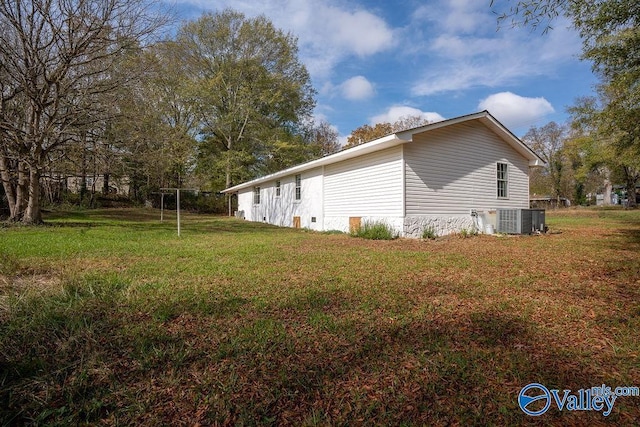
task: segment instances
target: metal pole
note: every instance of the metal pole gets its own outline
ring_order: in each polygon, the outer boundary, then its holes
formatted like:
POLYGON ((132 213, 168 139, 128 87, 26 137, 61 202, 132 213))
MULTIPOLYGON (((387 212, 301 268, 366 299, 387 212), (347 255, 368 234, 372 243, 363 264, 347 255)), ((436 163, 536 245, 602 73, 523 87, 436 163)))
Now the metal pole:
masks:
POLYGON ((180 236, 180 189, 177 189, 177 224, 178 236, 180 236))
POLYGON ((160 221, 163 222, 163 215, 164 199, 164 193, 161 193, 161 216, 160 221))
MULTIPOLYGON (((180 210, 180 188, 162 188, 159 190, 164 191, 176 191, 176 204, 177 220, 177 224, 178 236, 180 236, 181 232, 180 210)), ((192 189, 186 188, 188 189, 183 189, 181 190, 190 191, 194 191, 196 192, 200 190, 196 189, 192 189)))

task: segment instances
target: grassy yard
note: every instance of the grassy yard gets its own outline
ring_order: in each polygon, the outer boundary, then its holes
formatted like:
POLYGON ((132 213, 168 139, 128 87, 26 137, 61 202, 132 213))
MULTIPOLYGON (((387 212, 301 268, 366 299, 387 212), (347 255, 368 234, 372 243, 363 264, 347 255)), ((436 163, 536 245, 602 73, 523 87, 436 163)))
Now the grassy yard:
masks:
POLYGON ((339 235, 278 228, 225 218, 186 215, 179 239, 172 218, 160 224, 156 210, 104 210, 47 215, 47 226, 0 228, 0 424, 211 425, 391 425, 640 424, 640 397, 619 397, 610 416, 593 411, 560 411, 554 407, 538 418, 525 415, 517 405, 518 392, 530 382, 573 391, 594 386, 640 386, 640 211, 580 210, 547 213, 551 235, 524 237, 481 236, 462 239, 371 241, 339 235))

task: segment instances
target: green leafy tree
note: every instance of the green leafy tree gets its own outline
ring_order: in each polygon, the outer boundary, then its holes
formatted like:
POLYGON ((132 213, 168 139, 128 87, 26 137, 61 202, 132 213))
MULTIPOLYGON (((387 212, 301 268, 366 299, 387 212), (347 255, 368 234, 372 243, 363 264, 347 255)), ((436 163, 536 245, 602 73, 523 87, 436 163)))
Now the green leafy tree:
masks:
POLYGON ((569 110, 572 116, 572 126, 580 137, 579 142, 583 154, 585 171, 602 171, 606 181, 618 182, 624 184, 628 197, 628 206, 633 207, 637 206, 635 194, 637 185, 640 180, 640 153, 635 145, 626 143, 625 130, 620 130, 606 122, 609 113, 594 96, 581 99, 573 106, 569 110))
POLYGON ((591 61, 593 70, 601 80, 599 91, 599 109, 592 112, 599 114, 595 118, 618 134, 620 144, 627 146, 640 146, 639 128, 635 125, 640 122, 640 32, 640 3, 634 0, 514 0, 512 1, 492 1, 491 5, 499 15, 498 22, 509 22, 513 25, 528 26, 549 31, 552 27, 554 20, 563 15, 570 19, 574 26, 579 32, 583 42, 583 59, 591 61), (504 4, 509 4, 505 11, 504 4))
MULTIPOLYGON (((562 151, 565 162, 565 168, 570 174, 569 186, 565 187, 567 195, 572 193, 572 204, 589 205, 593 200, 587 198, 587 195, 594 195, 599 192, 610 193, 611 188, 610 175, 608 168, 589 164, 588 152, 586 148, 587 141, 589 138, 574 130, 570 130, 567 138, 564 143, 562 151)), ((605 203, 611 202, 609 198, 605 197, 605 203)))
POLYGON ((127 73, 131 70, 139 76, 135 85, 122 94, 117 104, 119 113, 112 127, 110 137, 113 141, 127 175, 130 179, 130 191, 133 198, 142 201, 148 199, 151 193, 158 191, 162 187, 180 187, 191 184, 196 154, 196 138, 199 132, 198 106, 192 95, 191 84, 188 77, 191 69, 190 64, 184 61, 184 48, 171 40, 148 48, 128 61, 122 72, 127 73))
POLYGON ((198 169, 219 181, 219 175, 224 177, 223 187, 229 187, 235 182, 255 177, 299 160, 294 147, 303 147, 299 139, 302 133, 302 125, 310 116, 315 103, 313 90, 308 72, 298 58, 297 40, 292 36, 277 29, 263 16, 250 19, 235 11, 226 10, 220 13, 203 15, 198 21, 187 23, 180 30, 176 41, 185 48, 185 59, 191 66, 192 93, 199 107, 200 135, 198 169))
MULTIPOLYGON (((623 178, 628 192, 634 195, 640 152, 640 69, 640 4, 635 0, 519 0, 510 2, 510 7, 505 11, 499 12, 499 21, 549 30, 557 17, 563 15, 570 19, 583 40, 583 59, 591 61, 593 70, 600 79, 597 98, 586 102, 580 101, 572 110, 575 126, 581 127, 583 133, 598 142, 591 145, 590 150, 600 150, 598 157, 606 160, 613 168, 612 172, 623 170, 623 178)), ((635 206, 635 197, 629 197, 629 206, 635 206)), ((492 1, 492 7, 504 4, 492 1)))

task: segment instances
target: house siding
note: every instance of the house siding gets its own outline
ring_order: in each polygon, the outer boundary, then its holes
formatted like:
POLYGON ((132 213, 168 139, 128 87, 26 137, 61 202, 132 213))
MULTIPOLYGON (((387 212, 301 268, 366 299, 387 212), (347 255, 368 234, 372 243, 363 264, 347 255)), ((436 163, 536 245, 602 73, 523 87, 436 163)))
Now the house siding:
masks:
POLYGON ((301 200, 295 200, 295 174, 288 176, 279 179, 281 187, 280 196, 276 196, 276 180, 271 181, 260 184, 260 204, 253 204, 253 187, 242 190, 238 195, 238 210, 244 212, 245 219, 252 221, 265 222, 280 226, 293 227, 293 217, 300 217, 300 227, 317 230, 321 230, 323 222, 322 209, 322 168, 317 168, 301 173, 301 200), (315 217, 315 222, 311 221, 315 217))
POLYGON ((238 192, 239 209, 247 220, 268 222, 280 226, 298 226, 318 230, 334 230, 349 231, 350 225, 372 221, 382 221, 394 228, 403 237, 421 237, 425 229, 432 229, 439 235, 467 231, 491 232, 490 223, 495 226, 496 208, 528 208, 529 167, 542 161, 485 112, 444 123, 390 135, 352 150, 348 150, 224 190, 238 192), (508 198, 497 198, 497 163, 506 163, 508 167, 508 198), (295 200, 295 172, 300 170, 302 178, 302 199, 295 200), (253 183, 261 186, 261 204, 253 204, 253 183), (281 196, 276 197, 276 179, 281 182, 281 196))
POLYGON ((402 230, 403 202, 402 147, 398 146, 334 164, 325 167, 324 188, 324 209, 325 229, 332 229, 344 231, 349 231, 349 217, 360 217, 364 221, 384 221, 398 230, 402 230))
POLYGON ((471 209, 482 210, 492 210, 498 208, 528 208, 529 186, 528 169, 528 161, 481 123, 471 122, 437 130, 428 133, 414 135, 413 142, 405 145, 406 215, 469 215, 471 209), (498 162, 508 163, 508 198, 498 199, 497 193, 496 166, 498 162))
POLYGON ((238 192, 238 214, 243 218, 250 221, 258 221, 253 218, 252 212, 253 188, 248 188, 238 192))
POLYGON ((528 208, 529 186, 529 162, 487 127, 477 122, 468 122, 413 136, 413 141, 404 147, 405 170, 405 213, 403 235, 410 237, 420 237, 425 229, 430 229, 438 235, 457 233, 464 229, 484 232, 487 225, 496 225, 495 208, 528 208), (497 162, 507 163, 508 167, 508 198, 497 198, 497 162), (477 211, 477 216, 470 215, 472 210, 477 211))

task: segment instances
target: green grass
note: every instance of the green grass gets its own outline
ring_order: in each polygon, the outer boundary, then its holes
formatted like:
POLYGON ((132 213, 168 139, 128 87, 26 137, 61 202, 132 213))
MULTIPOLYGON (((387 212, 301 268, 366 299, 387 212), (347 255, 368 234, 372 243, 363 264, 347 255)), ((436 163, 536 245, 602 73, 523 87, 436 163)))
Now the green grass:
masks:
POLYGON ((392 240, 399 237, 392 227, 384 222, 376 221, 365 221, 361 226, 352 231, 352 236, 373 240, 392 240))
POLYGON ((423 229, 422 238, 425 239, 434 239, 438 237, 436 230, 432 227, 430 226, 423 229))
POLYGON ((631 425, 640 423, 640 398, 619 397, 609 418, 594 412, 561 412, 553 408, 545 415, 531 420, 517 406, 518 391, 530 381, 573 391, 597 385, 640 386, 640 345, 636 334, 640 326, 640 211, 596 210, 547 211, 551 235, 514 237, 481 236, 470 239, 372 241, 341 234, 317 233, 217 217, 185 215, 181 237, 177 237, 173 215, 160 224, 158 211, 126 209, 51 213, 44 227, 0 228, 0 424, 74 425, 81 424, 325 425, 330 424, 424 425, 603 424, 631 425))

